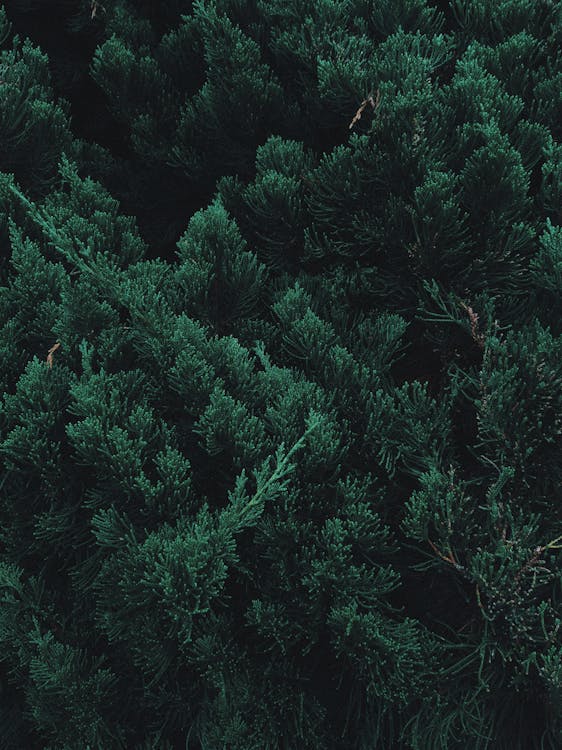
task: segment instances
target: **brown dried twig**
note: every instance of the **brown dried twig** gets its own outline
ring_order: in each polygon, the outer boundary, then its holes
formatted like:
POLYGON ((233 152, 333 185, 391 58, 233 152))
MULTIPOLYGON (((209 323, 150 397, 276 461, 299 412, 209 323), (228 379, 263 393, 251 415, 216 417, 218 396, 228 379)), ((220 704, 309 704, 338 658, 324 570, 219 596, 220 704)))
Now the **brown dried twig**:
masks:
POLYGON ((445 555, 440 551, 432 541, 428 539, 427 541, 438 556, 445 561, 450 564, 457 568, 461 568, 452 551, 449 548, 449 554, 445 555))
POLYGON ((95 19, 99 10, 100 10, 105 13, 105 8, 102 4, 97 1, 99 0, 91 0, 91 20, 95 19))
POLYGON ((377 88, 376 99, 373 98, 373 94, 371 92, 362 102, 349 125, 349 129, 352 129, 356 123, 360 120, 364 111, 368 104, 370 104, 375 114, 380 104, 380 92, 377 88))
POLYGON ((470 306, 461 301, 461 305, 467 312, 470 320, 471 328, 471 335, 473 339, 478 345, 480 348, 484 348, 485 338, 484 333, 478 333, 478 321, 479 317, 470 306))
POLYGON ((62 345, 58 341, 49 349, 47 359, 47 365, 49 369, 52 369, 53 363, 53 355, 56 350, 62 345))

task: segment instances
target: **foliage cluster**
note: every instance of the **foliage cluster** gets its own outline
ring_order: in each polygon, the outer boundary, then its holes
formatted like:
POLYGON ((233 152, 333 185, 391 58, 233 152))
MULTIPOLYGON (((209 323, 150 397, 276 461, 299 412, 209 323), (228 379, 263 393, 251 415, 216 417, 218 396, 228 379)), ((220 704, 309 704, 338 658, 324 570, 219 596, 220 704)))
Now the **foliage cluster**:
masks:
POLYGON ((562 6, 550 0, 288 0, 103 0, 10 0, 0 11, 0 741, 1 750, 466 750, 553 750, 562 746, 562 320, 562 6))

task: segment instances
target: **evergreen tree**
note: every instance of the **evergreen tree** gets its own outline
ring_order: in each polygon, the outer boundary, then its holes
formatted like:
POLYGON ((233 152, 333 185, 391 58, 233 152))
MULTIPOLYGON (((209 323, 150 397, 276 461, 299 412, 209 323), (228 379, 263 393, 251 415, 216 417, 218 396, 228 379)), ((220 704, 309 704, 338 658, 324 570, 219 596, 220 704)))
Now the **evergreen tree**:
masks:
POLYGON ((555 497, 562 479, 561 179, 560 136, 562 9, 550 0, 452 0, 439 9, 425 0, 276 2, 217 0, 155 4, 124 1, 13 2, 0 11, 0 528, 0 748, 191 750, 551 749, 562 745, 561 520, 555 497))

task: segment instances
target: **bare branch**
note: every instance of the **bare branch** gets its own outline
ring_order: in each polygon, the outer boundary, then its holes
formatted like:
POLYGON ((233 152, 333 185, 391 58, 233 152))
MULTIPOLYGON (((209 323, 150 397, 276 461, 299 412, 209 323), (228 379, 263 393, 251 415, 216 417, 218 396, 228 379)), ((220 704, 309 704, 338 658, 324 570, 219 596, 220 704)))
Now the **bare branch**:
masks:
POLYGON ((352 129, 357 122, 361 119, 363 112, 369 103, 372 108, 374 113, 376 112, 379 106, 380 102, 380 92, 378 88, 376 94, 376 99, 373 98, 373 94, 371 92, 366 99, 364 99, 356 112, 350 124, 349 125, 349 129, 352 129))

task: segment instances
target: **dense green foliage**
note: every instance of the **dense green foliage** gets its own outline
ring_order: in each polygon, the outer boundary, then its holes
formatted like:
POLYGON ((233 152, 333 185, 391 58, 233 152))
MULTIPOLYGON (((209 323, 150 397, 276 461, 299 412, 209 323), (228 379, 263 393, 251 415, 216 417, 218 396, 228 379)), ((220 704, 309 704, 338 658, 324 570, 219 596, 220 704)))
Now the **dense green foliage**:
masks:
POLYGON ((552 750, 562 747, 562 196, 562 5, 548 0, 343 0, 103 0, 10 0, 0 11, 0 750, 552 750))

